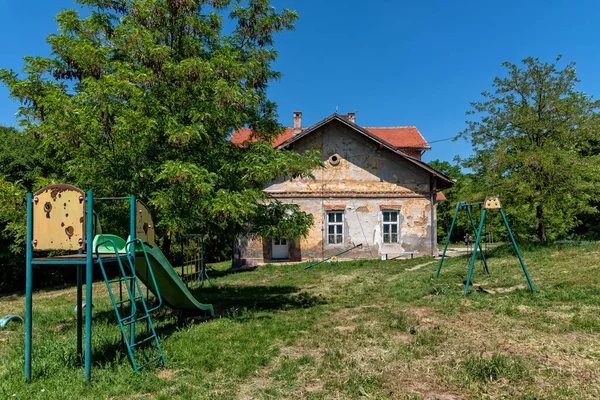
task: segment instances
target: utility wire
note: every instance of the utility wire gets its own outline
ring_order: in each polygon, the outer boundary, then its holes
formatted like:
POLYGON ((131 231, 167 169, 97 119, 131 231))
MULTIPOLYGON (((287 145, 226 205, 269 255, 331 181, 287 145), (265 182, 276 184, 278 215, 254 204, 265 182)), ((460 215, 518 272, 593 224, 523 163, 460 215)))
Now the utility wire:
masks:
POLYGON ((455 137, 451 137, 443 139, 441 139, 427 142, 429 143, 429 144, 441 142, 455 139, 455 137))

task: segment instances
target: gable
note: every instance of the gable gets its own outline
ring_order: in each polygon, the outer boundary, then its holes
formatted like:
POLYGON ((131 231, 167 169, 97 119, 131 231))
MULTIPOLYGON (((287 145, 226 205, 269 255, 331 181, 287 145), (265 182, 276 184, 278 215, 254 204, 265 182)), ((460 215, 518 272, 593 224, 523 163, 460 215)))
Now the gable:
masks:
MULTIPOLYGON (((272 146, 279 150, 295 148, 297 142, 302 141, 308 136, 312 136, 318 131, 330 124, 342 125, 354 132, 375 143, 379 150, 386 149, 395 154, 396 158, 404 160, 429 174, 429 191, 435 191, 451 187, 454 183, 451 178, 420 160, 421 150, 431 149, 429 145, 415 127, 373 128, 364 128, 357 125, 347 116, 342 116, 335 113, 308 128, 287 128, 283 134, 273 141, 272 146), (399 131, 412 132, 408 143, 398 135, 399 131), (403 143, 409 147, 399 147, 399 143, 403 143), (395 144, 391 144, 388 140, 393 140, 395 144)), ((231 144, 240 145, 253 141, 251 129, 243 128, 235 132, 230 139, 231 144)))
POLYGON ((279 180, 271 183, 265 190, 275 196, 346 196, 371 197, 375 196, 402 197, 424 196, 430 192, 431 173, 377 143, 339 121, 332 121, 297 140, 288 149, 300 152, 315 148, 319 150, 325 167, 313 171, 316 180, 298 178, 291 180, 279 180))

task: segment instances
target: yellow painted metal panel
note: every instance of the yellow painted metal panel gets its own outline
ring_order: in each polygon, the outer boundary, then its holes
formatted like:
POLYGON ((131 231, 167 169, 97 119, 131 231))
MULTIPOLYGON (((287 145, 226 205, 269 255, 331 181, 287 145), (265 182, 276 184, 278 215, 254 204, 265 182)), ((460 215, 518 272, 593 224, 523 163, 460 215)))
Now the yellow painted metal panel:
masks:
POLYGON ((78 250, 84 248, 85 238, 85 195, 82 190, 70 185, 62 184, 55 184, 44 188, 34 194, 33 211, 33 238, 34 250, 38 251, 57 250, 78 250))
POLYGON ((487 210, 496 210, 501 209, 501 204, 499 198, 495 196, 487 196, 484 203, 484 208, 487 210))
POLYGON ((136 200, 136 234, 137 238, 139 238, 145 243, 151 246, 155 246, 155 230, 154 226, 150 212, 148 208, 144 203, 139 200, 136 200))

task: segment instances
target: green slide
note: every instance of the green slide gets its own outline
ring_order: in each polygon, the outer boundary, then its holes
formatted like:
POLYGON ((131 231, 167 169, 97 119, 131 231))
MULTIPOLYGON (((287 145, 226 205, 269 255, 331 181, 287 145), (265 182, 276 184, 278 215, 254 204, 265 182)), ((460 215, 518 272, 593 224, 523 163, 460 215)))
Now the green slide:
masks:
MULTIPOLYGON (((211 316, 214 316, 214 311, 212 305, 199 303, 189 291, 158 246, 152 247, 145 245, 146 251, 162 299, 165 304, 174 309, 179 309, 189 311, 209 311, 211 316)), ((136 258, 136 275, 155 295, 156 293, 151 277, 149 275, 146 261, 139 245, 135 247, 137 251, 136 258)), ((119 253, 125 253, 126 241, 115 235, 102 234, 95 237, 93 242, 94 250, 98 245, 106 240, 111 240, 117 248, 119 253)), ((112 245, 108 244, 98 246, 98 253, 110 253, 114 254, 114 249, 112 245)))
MULTIPOLYGON (((199 303, 189 291, 162 252, 158 247, 152 247, 146 246, 146 251, 163 301, 170 307, 175 309, 190 310, 209 311, 211 316, 214 316, 214 311, 212 305, 199 303)), ((156 293, 154 286, 148 275, 147 264, 143 254, 138 253, 136 260, 136 276, 154 293, 156 293)))

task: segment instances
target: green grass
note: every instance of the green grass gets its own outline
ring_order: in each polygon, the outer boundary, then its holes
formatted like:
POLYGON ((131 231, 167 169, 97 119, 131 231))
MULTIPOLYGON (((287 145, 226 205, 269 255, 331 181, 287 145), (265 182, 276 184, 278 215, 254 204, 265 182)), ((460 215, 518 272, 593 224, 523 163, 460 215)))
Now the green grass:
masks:
MULTIPOLYGON (((445 260, 440 279, 434 279, 437 262, 412 271, 408 269, 434 260, 427 258, 388 261, 368 260, 341 263, 338 269, 324 264, 307 271, 301 265, 269 265, 245 272, 227 273, 228 264, 209 266, 212 285, 192 290, 200 301, 212 303, 219 317, 205 322, 179 321, 176 314, 166 308, 153 317, 168 362, 164 369, 150 369, 136 375, 129 365, 103 281, 94 282, 93 384, 83 383, 83 371, 75 355, 75 287, 52 288, 34 293, 33 383, 23 385, 24 326, 10 323, 0 334, 0 398, 43 399, 85 398, 144 399, 362 398, 377 399, 464 398, 556 398, 571 399, 600 397, 598 378, 600 371, 600 245, 594 242, 545 246, 523 246, 522 252, 538 294, 529 292, 517 259, 505 245, 488 254, 491 276, 481 276, 478 264, 468 298, 462 296, 468 261, 465 256, 445 260)), ((0 297, 0 315, 15 313, 23 315, 24 299, 21 293, 0 297)))

